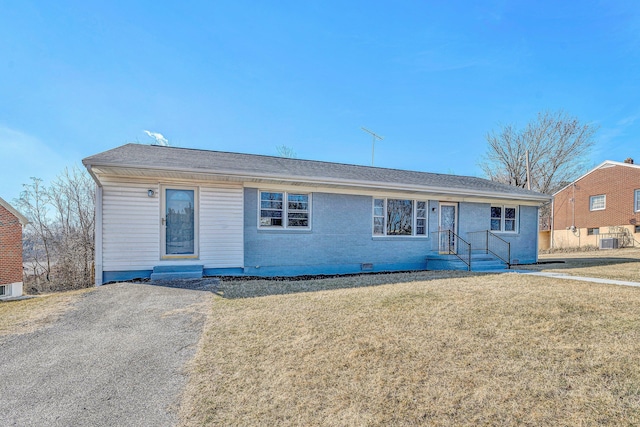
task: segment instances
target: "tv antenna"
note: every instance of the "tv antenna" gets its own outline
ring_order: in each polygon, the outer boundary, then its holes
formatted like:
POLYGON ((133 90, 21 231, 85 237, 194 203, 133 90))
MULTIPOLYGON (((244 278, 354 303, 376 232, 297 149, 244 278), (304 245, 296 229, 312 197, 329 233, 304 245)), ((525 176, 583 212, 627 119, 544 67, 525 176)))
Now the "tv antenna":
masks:
POLYGON ((361 127, 362 130, 372 135, 372 160, 371 165, 374 166, 374 151, 375 143, 376 139, 381 140, 385 139, 383 138, 385 137, 380 136, 373 132, 363 127, 361 127))

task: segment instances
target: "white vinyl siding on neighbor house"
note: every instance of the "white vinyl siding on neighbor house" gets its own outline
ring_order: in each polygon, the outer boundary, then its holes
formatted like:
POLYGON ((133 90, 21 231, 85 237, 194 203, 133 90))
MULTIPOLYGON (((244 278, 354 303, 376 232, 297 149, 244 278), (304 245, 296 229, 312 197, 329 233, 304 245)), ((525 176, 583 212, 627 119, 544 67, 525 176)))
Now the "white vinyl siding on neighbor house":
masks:
POLYGON ((428 228, 427 211, 427 201, 423 200, 400 199, 396 198, 373 198, 373 211, 372 215, 373 223, 373 236, 426 236, 428 228))
POLYGON ((590 211, 603 210, 606 208, 606 195, 598 195, 594 196, 590 196, 590 200, 589 207, 590 211))
POLYGON ((199 220, 199 258, 181 261, 170 260, 161 260, 161 206, 160 183, 130 182, 109 181, 103 177, 102 202, 102 271, 111 271, 150 270, 155 266, 174 263, 204 265, 205 268, 225 268, 242 267, 244 263, 243 240, 243 190, 241 185, 226 184, 222 186, 207 184, 199 186, 199 208, 197 213, 199 220), (153 189, 156 195, 152 198, 148 196, 148 189, 153 189))
POLYGON ((518 206, 498 205, 493 205, 491 208, 491 212, 490 227, 491 231, 509 233, 517 233, 518 229, 518 206))

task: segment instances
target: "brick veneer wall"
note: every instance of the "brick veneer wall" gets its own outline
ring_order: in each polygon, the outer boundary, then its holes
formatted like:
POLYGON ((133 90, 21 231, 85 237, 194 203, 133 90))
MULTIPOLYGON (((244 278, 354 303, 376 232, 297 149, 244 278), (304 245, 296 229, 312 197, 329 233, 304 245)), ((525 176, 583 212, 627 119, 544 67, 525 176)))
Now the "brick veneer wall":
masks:
POLYGON ((555 196, 554 201, 553 226, 554 230, 564 230, 574 224, 578 228, 594 228, 610 226, 635 225, 640 225, 640 213, 634 212, 634 190, 640 189, 640 168, 616 165, 601 168, 590 173, 575 183, 575 223, 573 223, 573 205, 571 200, 574 196, 574 186, 570 185, 555 196), (606 205, 605 210, 589 211, 590 196, 601 195, 606 195, 606 205))
POLYGON ((18 218, 9 211, 0 205, 0 285, 22 282, 23 278, 22 238, 22 226, 18 218))

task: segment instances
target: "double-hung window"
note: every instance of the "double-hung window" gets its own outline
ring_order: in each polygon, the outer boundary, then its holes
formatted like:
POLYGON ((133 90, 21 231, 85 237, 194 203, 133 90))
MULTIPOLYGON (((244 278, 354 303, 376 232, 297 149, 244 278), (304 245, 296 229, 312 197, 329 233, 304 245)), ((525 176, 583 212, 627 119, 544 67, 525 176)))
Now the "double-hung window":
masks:
POLYGON ((517 213, 518 209, 517 206, 507 206, 503 205, 499 206, 495 205, 491 207, 491 218, 490 225, 491 231, 502 232, 508 232, 513 233, 517 232, 517 213))
POLYGON ((260 191, 259 226, 261 228, 306 229, 310 228, 310 202, 311 196, 307 193, 297 193, 266 191, 260 191))
POLYGON ((416 200, 389 198, 375 198, 373 201, 373 236, 426 236, 428 227, 427 222, 427 202, 416 200))
POLYGON ((590 202, 589 207, 590 211, 603 210, 606 208, 606 195, 598 195, 594 196, 590 196, 590 202))
POLYGON ((634 191, 634 211, 636 212, 640 212, 640 189, 638 189, 634 191))

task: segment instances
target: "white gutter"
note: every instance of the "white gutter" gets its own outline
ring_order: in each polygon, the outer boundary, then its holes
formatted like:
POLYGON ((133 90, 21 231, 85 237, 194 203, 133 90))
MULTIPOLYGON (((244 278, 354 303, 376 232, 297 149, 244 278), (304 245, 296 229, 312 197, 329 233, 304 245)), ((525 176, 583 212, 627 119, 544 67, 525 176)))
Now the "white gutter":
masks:
POLYGON ((170 168, 156 168, 148 166, 115 164, 104 163, 102 164, 84 165, 88 168, 102 166, 107 167, 141 169, 152 171, 171 171, 189 173, 210 176, 232 176, 241 180, 264 179, 277 180, 289 182, 312 184, 325 184, 342 185, 348 187, 355 187, 377 189, 383 187, 389 190, 404 191, 437 192, 454 195, 479 195, 487 197, 505 198, 506 197, 523 200, 546 202, 552 197, 544 195, 540 196, 517 193, 502 193, 490 191, 477 190, 469 191, 447 187, 419 186, 421 185, 408 184, 400 185, 395 183, 375 182, 359 180, 348 180, 323 177, 305 177, 286 175, 277 176, 279 175, 257 173, 249 174, 234 171, 222 170, 204 172, 198 169, 174 167, 170 168))

